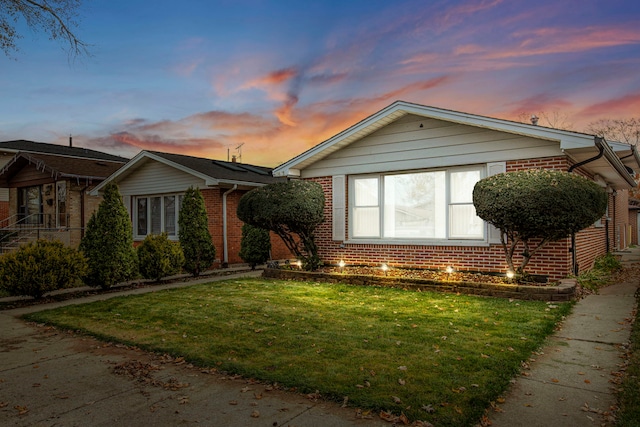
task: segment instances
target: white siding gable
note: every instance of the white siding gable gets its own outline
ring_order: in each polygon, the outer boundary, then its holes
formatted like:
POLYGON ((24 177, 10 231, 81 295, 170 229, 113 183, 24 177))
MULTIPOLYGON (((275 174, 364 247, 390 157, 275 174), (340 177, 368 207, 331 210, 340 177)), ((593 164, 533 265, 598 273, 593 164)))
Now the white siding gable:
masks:
POLYGON ((118 183, 121 195, 146 195, 168 193, 183 192, 190 186, 198 187, 202 189, 206 187, 205 181, 199 178, 180 170, 153 160, 148 160, 125 177, 118 183))
POLYGON ((302 170, 302 178, 337 175, 433 168, 521 159, 562 155, 559 142, 541 139, 474 126, 460 124, 409 114, 333 153, 302 170))

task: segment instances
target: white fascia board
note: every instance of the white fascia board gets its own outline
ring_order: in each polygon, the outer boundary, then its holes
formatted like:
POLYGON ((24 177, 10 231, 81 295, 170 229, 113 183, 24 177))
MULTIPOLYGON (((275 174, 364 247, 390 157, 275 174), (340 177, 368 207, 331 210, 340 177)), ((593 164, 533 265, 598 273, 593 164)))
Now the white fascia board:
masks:
POLYGON ((409 103, 404 101, 397 101, 392 104, 325 141, 275 168, 273 172, 274 176, 294 176, 290 173, 297 167, 301 170, 309 160, 318 160, 339 148, 335 147, 343 142, 348 142, 350 138, 358 139, 358 134, 369 129, 374 130, 385 125, 403 115, 409 114, 494 130, 559 142, 561 149, 583 148, 595 145, 591 135, 500 119, 409 103))
POLYGON ((93 195, 99 195, 100 192, 108 182, 114 181, 118 182, 143 164, 149 159, 156 161, 194 176, 203 180, 207 186, 214 186, 218 185, 218 180, 207 175, 203 174, 181 165, 170 161, 164 158, 147 151, 141 151, 141 152, 97 186, 88 194, 93 195))
POLYGON ((276 171, 274 168, 273 175, 275 177, 291 177, 296 178, 301 176, 301 172, 300 169, 282 168, 276 171))
POLYGON ((214 186, 218 186, 224 184, 233 185, 231 186, 236 185, 239 187, 243 186, 246 187, 261 187, 267 185, 266 183, 259 183, 251 181, 247 181, 227 180, 217 180, 215 184, 211 185, 214 186))
POLYGON ((320 143, 290 160, 273 169, 273 176, 297 176, 289 174, 295 171, 295 166, 318 155, 341 141, 349 138, 366 128, 373 125, 378 121, 396 111, 401 110, 400 106, 401 102, 397 102, 387 107, 355 124, 330 138, 320 143))
POLYGON ((116 181, 117 182, 120 178, 125 176, 133 170, 138 167, 143 158, 148 154, 146 151, 142 151, 136 155, 136 156, 115 172, 104 180, 90 191, 91 192, 87 193, 93 196, 97 196, 108 183, 112 181, 116 181))

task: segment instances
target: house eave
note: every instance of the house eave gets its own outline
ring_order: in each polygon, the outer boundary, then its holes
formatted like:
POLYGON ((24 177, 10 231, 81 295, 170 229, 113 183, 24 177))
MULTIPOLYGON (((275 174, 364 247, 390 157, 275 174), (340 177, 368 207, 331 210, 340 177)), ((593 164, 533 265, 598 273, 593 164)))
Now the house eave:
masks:
POLYGON ((567 148, 563 151, 576 163, 586 162, 581 168, 594 176, 599 175, 612 189, 629 189, 637 186, 633 176, 627 169, 627 167, 614 151, 612 147, 603 139, 594 137, 593 143, 589 147, 571 148, 567 148), (598 156, 599 152, 602 147, 602 155, 598 156))
POLYGON ((92 195, 99 195, 100 193, 107 184, 112 181, 118 182, 144 164, 147 160, 153 160, 174 168, 181 171, 194 176, 204 181, 206 186, 212 187, 219 185, 219 180, 180 165, 148 151, 142 151, 121 168, 93 189, 90 193, 92 195))
POLYGON ((517 122, 425 106, 401 101, 396 102, 339 133, 275 168, 273 172, 274 176, 295 176, 294 173, 299 173, 307 167, 357 140, 362 138, 407 114, 411 114, 455 123, 526 136, 541 139, 559 142, 562 149, 583 148, 593 146, 593 136, 591 135, 517 122))

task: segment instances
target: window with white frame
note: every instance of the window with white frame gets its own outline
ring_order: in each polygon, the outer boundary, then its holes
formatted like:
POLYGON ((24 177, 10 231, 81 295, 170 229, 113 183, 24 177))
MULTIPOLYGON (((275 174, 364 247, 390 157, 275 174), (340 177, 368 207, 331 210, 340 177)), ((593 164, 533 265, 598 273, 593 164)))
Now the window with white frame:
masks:
POLYGON ((164 195, 142 196, 134 197, 134 230, 136 237, 144 237, 151 234, 157 235, 166 232, 169 237, 177 237, 178 231, 178 224, 179 210, 182 203, 183 194, 168 194, 164 195))
POLYGON ((474 167, 386 174, 351 176, 349 180, 349 191, 352 195, 350 209, 350 238, 355 239, 408 240, 485 240, 485 224, 476 214, 472 199, 473 186, 482 178, 484 167, 474 167))

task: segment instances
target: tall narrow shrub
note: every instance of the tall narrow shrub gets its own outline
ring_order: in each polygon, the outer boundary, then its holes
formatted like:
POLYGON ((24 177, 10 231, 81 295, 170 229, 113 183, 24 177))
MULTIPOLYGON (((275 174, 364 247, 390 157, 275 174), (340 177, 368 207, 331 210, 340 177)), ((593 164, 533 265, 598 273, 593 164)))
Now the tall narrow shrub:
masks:
POLYGON ((248 224, 244 224, 242 228, 242 232, 241 247, 239 255, 243 261, 249 264, 253 271, 257 264, 263 264, 269 259, 271 248, 270 234, 268 230, 248 224))
POLYGON ((215 259, 216 251, 212 241, 210 233, 208 229, 208 219, 204 199, 199 189, 190 187, 185 193, 179 215, 179 238, 185 259, 184 269, 196 277, 203 271, 211 266, 215 259))
POLYGON ((88 222, 85 232, 79 248, 88 260, 89 271, 84 278, 85 284, 106 289, 120 282, 132 279, 137 276, 137 258, 133 243, 132 225, 116 184, 112 182, 104 187, 103 200, 88 222))
POLYGON ((40 299, 44 294, 55 290, 72 287, 78 282, 80 277, 86 272, 87 264, 85 258, 77 250, 65 246, 59 241, 39 240, 20 247, 17 251, 5 254, 0 257, 0 288, 15 296, 29 296, 40 299))

